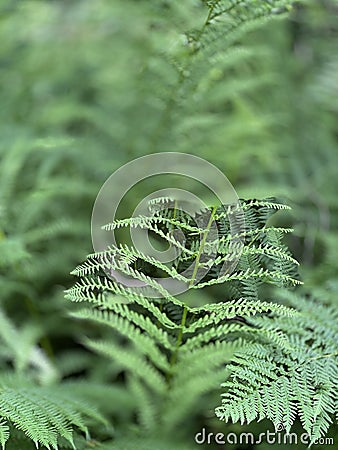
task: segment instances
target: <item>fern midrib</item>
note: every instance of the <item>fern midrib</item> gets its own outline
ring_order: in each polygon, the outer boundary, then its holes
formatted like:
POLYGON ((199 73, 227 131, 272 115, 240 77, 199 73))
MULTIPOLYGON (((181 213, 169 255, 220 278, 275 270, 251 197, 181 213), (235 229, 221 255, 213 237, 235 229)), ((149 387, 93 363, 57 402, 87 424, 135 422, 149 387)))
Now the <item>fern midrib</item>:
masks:
POLYGON ((191 280, 190 279, 189 288, 193 286, 196 276, 198 269, 199 262, 204 249, 207 237, 210 230, 211 224, 213 223, 214 219, 214 215, 218 207, 214 206, 211 212, 210 218, 209 220, 201 242, 197 256, 195 260, 195 264, 191 280))
MULTIPOLYGON (((188 309, 186 305, 183 310, 180 328, 177 338, 174 352, 172 354, 170 360, 170 367, 166 377, 168 383, 168 387, 170 386, 170 382, 172 378, 173 372, 173 367, 175 366, 177 359, 179 350, 181 346, 187 317, 188 309)), ((212 224, 214 220, 214 215, 217 209, 217 206, 213 206, 210 217, 202 239, 200 244, 198 253, 196 257, 195 262, 193 273, 189 285, 189 289, 193 285, 197 272, 200 259, 203 252, 207 237, 209 233, 212 224)))
MULTIPOLYGON (((210 22, 212 18, 212 15, 215 7, 214 5, 210 7, 208 15, 198 35, 198 37, 200 40, 209 24, 210 26, 210 22)), ((194 52, 195 53, 199 50, 196 48, 194 52)))

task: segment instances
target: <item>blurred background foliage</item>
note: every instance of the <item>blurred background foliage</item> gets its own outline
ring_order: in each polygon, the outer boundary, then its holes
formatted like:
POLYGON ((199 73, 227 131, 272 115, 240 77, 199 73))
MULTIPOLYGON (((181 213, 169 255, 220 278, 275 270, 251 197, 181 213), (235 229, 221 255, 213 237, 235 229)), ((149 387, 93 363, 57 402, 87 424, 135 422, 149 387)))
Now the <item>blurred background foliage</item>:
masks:
MULTIPOLYGON (((206 15, 206 7, 198 0, 172 1, 49 0, 29 1, 2 0, 0 7, 0 280, 1 308, 18 330, 17 346, 0 353, 3 371, 15 366, 20 372, 29 366, 29 360, 22 362, 21 341, 32 347, 32 360, 39 351, 39 381, 84 376, 98 386, 90 396, 114 418, 114 423, 129 421, 135 408, 128 393, 117 388, 123 381, 117 370, 106 374, 103 361, 81 349, 81 335, 98 332, 69 318, 67 314, 72 307, 63 298, 63 292, 72 282, 69 272, 91 251, 90 218, 93 203, 102 184, 113 171, 134 158, 156 152, 175 151, 190 153, 207 159, 224 172, 242 198, 259 198, 275 195, 284 199, 294 208, 291 214, 279 214, 278 222, 296 229, 288 242, 294 255, 300 260, 305 292, 315 293, 330 304, 336 302, 338 287, 338 196, 338 9, 335 0, 312 0, 297 4, 291 14, 249 28, 245 34, 229 35, 211 51, 189 59, 187 31, 202 28, 206 15), (114 379, 115 383, 109 389, 101 387, 114 379)), ((147 189, 139 185, 119 213, 126 218, 147 189)), ((208 301, 221 297, 220 287, 202 294, 212 297, 208 301)), ((185 431, 191 437, 197 425, 190 422, 185 431)), ((83 379, 76 389, 87 391, 83 379)), ((157 178, 152 185, 157 188, 164 187, 157 178)), ((229 430, 238 429, 239 425, 229 425, 229 430)), ((6 334, 1 334, 6 349, 6 334)))

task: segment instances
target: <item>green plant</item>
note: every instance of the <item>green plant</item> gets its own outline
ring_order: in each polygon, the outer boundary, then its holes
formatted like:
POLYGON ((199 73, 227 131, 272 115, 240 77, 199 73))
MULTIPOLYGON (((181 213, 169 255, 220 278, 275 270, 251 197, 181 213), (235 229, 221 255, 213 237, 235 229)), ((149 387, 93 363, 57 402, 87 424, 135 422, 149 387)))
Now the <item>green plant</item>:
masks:
MULTIPOLYGON (((72 439, 78 449, 99 445, 95 440, 86 442, 86 425, 103 448, 174 448, 170 438, 152 436, 160 416, 162 423, 158 431, 192 438, 198 425, 209 424, 224 432, 223 423, 214 418, 215 407, 220 418, 247 422, 264 416, 288 428, 296 415, 313 438, 326 430, 333 405, 333 386, 336 378, 335 315, 337 292, 337 198, 334 180, 338 156, 335 90, 337 82, 337 10, 334 0, 297 2, 290 16, 291 1, 271 0, 158 2, 109 0, 64 2, 2 0, 0 7, 1 66, 0 177, 1 388, 6 407, 2 411, 0 442, 10 450, 35 449, 34 438, 40 445, 69 448, 72 439), (284 249, 273 255, 269 246, 246 249, 240 269, 264 257, 264 273, 251 272, 252 277, 218 282, 220 266, 212 266, 202 290, 192 288, 180 297, 169 296, 165 309, 152 297, 134 310, 122 293, 102 296, 117 313, 106 311, 103 326, 96 288, 85 291, 83 301, 90 295, 96 305, 79 315, 98 318, 84 324, 66 316, 77 306, 62 301, 63 291, 70 284, 68 273, 89 249, 89 211, 102 180, 123 163, 137 156, 165 150, 191 152, 209 159, 227 174, 242 196, 263 198, 272 192, 286 196, 293 207, 291 215, 278 214, 279 223, 296 231, 286 241, 301 264, 306 287, 298 290, 294 298, 273 289, 298 279, 284 249), (151 375, 173 389, 155 391, 134 373, 135 361, 125 362, 124 348, 154 368, 151 375), (187 305, 181 351, 188 341, 201 362, 196 365, 185 346, 187 367, 178 352, 172 375, 165 378, 187 305), (210 347, 186 332, 193 323, 206 324, 200 335, 225 331, 233 341, 233 349, 227 340, 210 347), (79 342, 84 333, 89 346, 112 342, 108 366, 104 358, 83 348, 79 342), (101 443, 113 435, 97 426, 95 406, 115 425, 114 442, 101 443), (150 344, 139 330, 146 326, 155 336, 163 325, 163 342, 150 344), (304 369, 310 386, 290 391, 304 369), (286 415, 276 407, 276 390, 282 385, 286 415), (243 376, 255 380, 263 366, 266 370, 256 387, 243 383, 243 376), (267 385, 274 387, 267 406, 258 404, 257 393, 267 398, 267 385), (206 322, 223 313, 228 315, 223 327, 206 322), (17 416, 13 404, 18 401, 30 420, 17 416), (256 312, 257 299, 274 300, 272 312, 264 302, 256 312), (129 327, 141 342, 128 343, 129 327), (130 315, 143 323, 133 324, 122 315, 130 315), (227 404, 220 405, 221 382, 227 404), (223 350, 227 350, 226 368, 221 365, 223 350), (139 427, 151 436, 138 438, 139 427), (54 402, 64 403, 64 417, 54 402), (213 375, 203 361, 216 368, 213 375), (78 403, 91 404, 89 411, 78 403)), ((193 253, 170 271, 126 246, 118 252, 134 260, 131 269, 138 270, 143 279, 156 271, 157 277, 175 274, 195 259, 193 253)), ((135 198, 144 193, 140 185, 135 198)), ((137 374, 146 368, 141 363, 137 374)))
POLYGON ((9 448, 31 448, 30 441, 37 447, 42 445, 49 449, 66 448, 75 448, 74 440, 81 440, 81 436, 74 433, 74 429, 85 434, 89 440, 88 423, 108 425, 102 415, 98 413, 93 403, 89 403, 83 400, 83 396, 73 390, 70 385, 58 383, 59 374, 57 369, 37 343, 39 336, 39 331, 36 326, 29 324, 20 330, 0 311, 1 364, 8 369, 1 372, 0 381, 0 443, 3 448, 10 437, 9 448))
POLYGON ((297 416, 313 440, 325 434, 331 421, 330 416, 334 411, 334 388, 337 377, 336 327, 324 332, 322 322, 328 318, 333 326, 332 310, 323 309, 323 315, 315 319, 311 317, 311 309, 304 300, 292 301, 290 307, 261 298, 261 287, 265 283, 281 286, 301 284, 295 276, 296 262, 282 243, 282 235, 290 230, 269 226, 268 220, 272 213, 286 207, 273 199, 241 201, 240 205, 225 205, 200 212, 193 219, 176 210, 174 201, 160 199, 164 206, 150 215, 115 221, 105 226, 106 230, 130 227, 146 229, 182 252, 170 267, 132 247, 123 244, 113 245, 104 252, 91 254, 86 261, 72 272, 81 278, 66 294, 74 302, 85 302, 89 306, 72 314, 78 318, 91 320, 117 332, 116 337, 84 341, 88 347, 112 360, 127 377, 127 385, 137 400, 139 424, 143 431, 169 435, 189 418, 196 417, 198 401, 217 389, 220 383, 225 380, 224 404, 216 409, 217 416, 224 420, 247 422, 266 417, 273 421, 276 427, 283 425, 288 432, 297 416), (164 275, 183 282, 191 289, 205 289, 215 284, 223 284, 223 296, 218 302, 195 307, 182 297, 173 297, 154 276, 158 270, 164 275), (110 277, 114 270, 146 284, 141 290, 118 282, 110 277), (243 227, 239 234, 231 236, 230 226, 232 217, 240 208, 243 212, 243 227), (222 263, 231 261, 238 258, 236 270, 221 272, 222 263), (213 220, 219 233, 216 240, 206 241, 213 220), (196 268, 211 268, 200 281, 196 281, 196 268), (185 245, 175 238, 175 233, 183 232, 185 245), (195 225, 202 214, 206 228, 195 225), (244 246, 233 245, 233 238, 240 239, 244 246), (181 274, 190 265, 190 278, 181 274))

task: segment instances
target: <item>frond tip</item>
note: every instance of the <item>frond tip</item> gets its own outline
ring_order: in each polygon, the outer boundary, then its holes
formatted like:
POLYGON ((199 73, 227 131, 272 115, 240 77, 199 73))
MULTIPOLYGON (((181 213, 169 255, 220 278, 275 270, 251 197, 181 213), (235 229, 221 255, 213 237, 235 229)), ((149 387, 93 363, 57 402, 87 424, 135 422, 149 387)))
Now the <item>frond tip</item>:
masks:
POLYGON ((5 449, 5 445, 10 436, 8 423, 2 420, 0 422, 0 443, 1 445, 3 450, 5 449))
POLYGON ((170 246, 172 260, 164 263, 148 251, 121 243, 111 245, 104 251, 89 255, 86 261, 77 267, 72 273, 82 278, 83 282, 77 285, 78 298, 74 289, 68 292, 72 300, 81 301, 88 296, 95 302, 94 297, 108 291, 130 298, 133 292, 142 295, 160 298, 183 306, 166 288, 169 278, 183 286, 196 289, 211 285, 225 283, 237 285, 240 294, 242 285, 248 291, 255 291, 253 287, 265 282, 285 286, 293 286, 301 283, 297 278, 296 268, 298 263, 282 243, 283 235, 291 230, 268 226, 268 220, 275 212, 290 208, 272 198, 261 200, 241 200, 240 203, 207 208, 196 213, 192 216, 178 209, 176 202, 161 198, 158 203, 162 209, 152 209, 157 203, 152 199, 150 216, 139 216, 115 221, 104 226, 104 230, 111 231, 124 227, 145 230, 162 243, 170 246), (105 280, 114 279, 113 284, 105 280))

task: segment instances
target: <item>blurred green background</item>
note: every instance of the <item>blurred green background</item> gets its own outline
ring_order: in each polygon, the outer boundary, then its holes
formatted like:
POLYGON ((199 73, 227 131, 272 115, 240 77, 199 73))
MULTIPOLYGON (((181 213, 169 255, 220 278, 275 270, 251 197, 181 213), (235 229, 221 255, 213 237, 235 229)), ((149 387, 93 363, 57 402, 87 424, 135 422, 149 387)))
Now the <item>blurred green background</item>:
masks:
MULTIPOLYGON (((185 32, 203 25, 207 9, 197 0, 181 2, 162 1, 82 0, 26 1, 2 0, 0 7, 0 290, 2 310, 22 330, 34 325, 35 333, 30 343, 39 345, 48 357, 58 377, 85 374, 88 379, 105 379, 92 356, 79 351, 79 338, 89 331, 66 315, 72 307, 63 298, 63 291, 73 283, 69 272, 91 252, 90 221, 93 204, 99 189, 110 174, 126 162, 151 153, 169 151, 185 152, 205 158, 225 173, 241 198, 261 198, 274 195, 284 199, 293 207, 292 213, 279 215, 278 223, 296 228, 288 243, 300 263, 305 291, 333 298, 337 296, 338 250, 338 6, 333 0, 313 0, 298 4, 290 15, 249 28, 248 32, 218 45, 212 54, 189 60, 185 32), (183 83, 176 67, 180 61, 189 74, 183 83)), ((120 216, 129 215, 149 187, 140 185, 126 201, 120 216)), ((8 367, 8 355, 1 354, 3 368, 8 367)), ((221 293, 216 289, 204 295, 216 296, 221 293)), ((244 445, 230 448, 251 448, 244 445)))

